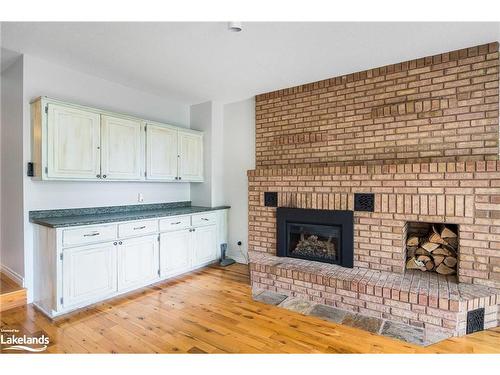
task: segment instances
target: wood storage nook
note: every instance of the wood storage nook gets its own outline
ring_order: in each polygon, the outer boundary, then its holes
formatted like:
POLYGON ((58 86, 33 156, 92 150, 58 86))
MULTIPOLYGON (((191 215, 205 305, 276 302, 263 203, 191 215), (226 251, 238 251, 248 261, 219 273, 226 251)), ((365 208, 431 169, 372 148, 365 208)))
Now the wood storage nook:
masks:
POLYGON ((406 269, 410 269, 419 270, 425 272, 436 272, 443 275, 452 275, 457 273, 458 253, 458 246, 459 242, 458 231, 458 226, 453 224, 438 224, 414 222, 407 224, 407 235, 405 243, 406 251, 406 269))

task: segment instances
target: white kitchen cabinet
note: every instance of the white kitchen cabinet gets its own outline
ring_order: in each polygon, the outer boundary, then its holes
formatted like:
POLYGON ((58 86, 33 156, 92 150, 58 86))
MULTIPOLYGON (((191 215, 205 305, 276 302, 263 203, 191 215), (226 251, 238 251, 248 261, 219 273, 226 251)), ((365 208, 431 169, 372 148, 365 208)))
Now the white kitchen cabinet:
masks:
POLYGON ((203 137, 202 133, 189 131, 183 131, 179 130, 178 133, 179 161, 179 171, 178 175, 180 181, 197 182, 203 182, 203 137))
POLYGON ((162 277, 165 277, 181 273, 191 268, 191 262, 193 242, 192 239, 192 229, 186 229, 164 233, 160 235, 160 272, 162 277))
POLYGON ((144 126, 141 121, 103 115, 101 118, 101 178, 111 180, 140 180, 144 179, 144 126))
POLYGON ((88 179, 93 180, 97 179, 100 172, 100 117, 98 113, 78 109, 61 105, 52 104, 48 104, 46 108, 47 122, 47 141, 46 150, 47 160, 44 172, 48 178, 63 179, 88 179))
POLYGON ((187 215, 172 216, 67 227, 53 227, 34 224, 34 304, 44 313, 51 318, 62 315, 77 309, 200 267, 216 261, 220 255, 220 244, 227 240, 226 209, 187 215))
POLYGON ((203 182, 203 134, 197 131, 149 121, 130 116, 64 102, 46 97, 39 97, 31 103, 33 178, 41 180, 144 181, 153 182, 158 181, 203 182))
POLYGON ((130 290, 144 286, 159 280, 159 254, 158 235, 146 236, 120 240, 117 247, 118 269, 118 291, 130 290))
POLYGON ((116 247, 113 243, 107 242, 99 244, 82 246, 64 250, 62 257, 62 288, 63 290, 61 304, 67 308, 84 304, 92 303, 102 299, 116 292, 117 287, 116 247))
POLYGON ((92 226, 90 225, 75 229, 70 228, 62 230, 62 239, 64 247, 80 246, 82 245, 100 242, 112 241, 117 237, 116 229, 116 225, 100 225, 92 226))
POLYGON ((172 181, 177 180, 178 174, 178 142, 177 129, 170 127, 153 125, 148 123, 146 134, 146 165, 147 171, 146 176, 147 180, 155 180, 172 181))
POLYGON ((193 247, 194 251, 193 260, 193 266, 198 266, 209 262, 216 258, 217 250, 217 230, 215 225, 211 225, 203 227, 194 228, 193 235, 193 247))

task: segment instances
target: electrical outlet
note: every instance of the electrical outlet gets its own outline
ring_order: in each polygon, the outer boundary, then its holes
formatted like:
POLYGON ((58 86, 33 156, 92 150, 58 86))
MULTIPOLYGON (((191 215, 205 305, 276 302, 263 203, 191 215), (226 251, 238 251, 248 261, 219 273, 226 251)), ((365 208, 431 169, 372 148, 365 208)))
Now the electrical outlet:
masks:
POLYGON ((140 203, 144 202, 144 197, 142 193, 138 193, 138 202, 140 203))

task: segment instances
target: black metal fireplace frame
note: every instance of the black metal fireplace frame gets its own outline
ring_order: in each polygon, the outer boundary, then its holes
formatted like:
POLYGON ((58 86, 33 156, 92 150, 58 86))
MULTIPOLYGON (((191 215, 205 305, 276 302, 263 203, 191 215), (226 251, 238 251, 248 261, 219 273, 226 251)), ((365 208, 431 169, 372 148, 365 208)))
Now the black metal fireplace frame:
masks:
POLYGON ((353 239, 354 235, 353 224, 353 211, 335 210, 325 210, 309 209, 278 207, 276 212, 277 222, 277 242, 276 246, 277 252, 277 256, 312 260, 327 263, 337 264, 343 267, 353 268, 353 239), (307 257, 289 255, 288 250, 289 240, 286 226, 290 223, 296 223, 337 226, 341 227, 341 251, 339 252, 337 260, 319 259, 311 259, 307 257))

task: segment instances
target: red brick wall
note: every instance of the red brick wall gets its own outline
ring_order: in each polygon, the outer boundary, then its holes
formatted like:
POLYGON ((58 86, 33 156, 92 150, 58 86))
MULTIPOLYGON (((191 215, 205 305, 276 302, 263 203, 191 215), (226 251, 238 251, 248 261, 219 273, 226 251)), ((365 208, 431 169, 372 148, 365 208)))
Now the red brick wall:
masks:
POLYGON ((292 165, 300 166, 339 164, 359 165, 476 160, 498 160, 499 55, 497 42, 378 68, 256 96, 256 168, 292 165))
POLYGON ((248 172, 249 184, 249 250, 276 254, 276 208, 264 207, 263 196, 264 191, 278 191, 278 206, 326 209, 353 209, 354 192, 373 192, 375 196, 375 213, 354 212, 354 252, 355 266, 372 269, 403 272, 405 256, 403 243, 407 221, 458 223, 460 232, 459 265, 459 275, 460 281, 500 287, 500 161, 480 162, 425 163, 386 165, 272 169, 262 168, 248 172))

